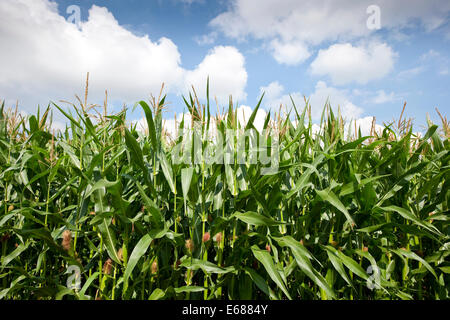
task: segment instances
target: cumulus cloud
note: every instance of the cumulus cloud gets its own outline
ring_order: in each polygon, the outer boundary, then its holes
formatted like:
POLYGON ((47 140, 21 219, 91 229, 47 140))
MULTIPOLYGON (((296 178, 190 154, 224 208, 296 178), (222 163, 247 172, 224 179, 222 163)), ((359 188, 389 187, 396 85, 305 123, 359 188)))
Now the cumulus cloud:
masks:
POLYGON ((387 93, 383 90, 378 90, 375 97, 373 97, 373 99, 371 101, 376 104, 383 104, 383 103, 395 101, 399 99, 395 93, 393 92, 387 93))
POLYGON ((75 92, 82 93, 83 79, 89 70, 91 77, 90 94, 100 100, 106 87, 112 97, 120 97, 125 100, 129 101, 153 91, 158 91, 163 81, 170 87, 179 86, 183 76, 183 70, 180 66, 180 55, 174 43, 165 37, 153 43, 148 37, 138 37, 120 26, 108 9, 94 6, 89 10, 89 19, 81 24, 80 29, 60 16, 54 3, 44 0, 29 1, 25 0, 5 0, 0 2, 0 13, 3 18, 0 21, 0 40, 8 50, 0 50, 0 67, 2 71, 2 80, 0 84, 0 94, 12 99, 19 98, 31 108, 35 108, 37 103, 47 103, 49 98, 55 100, 72 98, 75 92))
POLYGON ((375 133, 381 135, 382 131, 383 131, 384 127, 375 123, 374 128, 375 132, 372 132, 372 128, 374 119, 374 117, 365 117, 363 118, 357 119, 349 122, 345 129, 344 133, 346 137, 350 134, 354 136, 355 134, 355 121, 356 123, 356 130, 358 133, 360 129, 361 131, 362 136, 368 136, 375 133))
POLYGON ((245 58, 236 48, 228 46, 218 46, 213 49, 208 54, 195 70, 186 72, 186 82, 188 86, 193 85, 196 90, 198 97, 204 99, 206 96, 206 80, 209 75, 210 79, 210 92, 214 94, 220 103, 225 104, 228 100, 229 95, 232 94, 234 100, 242 101, 246 99, 246 94, 244 90, 247 80, 247 73, 244 66, 245 62, 245 58))
POLYGON ((277 81, 275 81, 270 83, 270 84, 266 86, 262 86, 260 89, 261 94, 265 93, 265 98, 267 101, 271 101, 275 100, 281 96, 284 90, 284 87, 277 81))
MULTIPOLYGON (((376 119, 373 117, 363 117, 365 118, 360 118, 344 122, 344 137, 350 139, 355 137, 355 130, 358 135, 360 130, 362 136, 369 136, 377 134, 381 136, 384 127, 376 123, 376 119), (372 126, 373 128, 375 132, 372 131, 372 126)), ((324 128, 323 124, 321 128, 318 124, 314 123, 312 125, 312 134, 314 135, 319 134, 324 128)), ((293 121, 295 127, 297 125, 297 121, 293 121)))
POLYGON ((291 109, 292 105, 291 96, 298 109, 298 107, 304 106, 303 96, 298 92, 294 92, 290 94, 285 94, 285 88, 277 81, 275 81, 265 86, 260 87, 260 93, 265 95, 263 100, 263 104, 267 110, 273 110, 279 112, 281 106, 284 110, 281 111, 286 111, 286 108, 291 109))
MULTIPOLYGON (((347 41, 369 36, 374 31, 368 29, 366 24, 369 17, 366 10, 369 6, 374 4, 372 0, 363 0, 359 1, 349 0, 336 1, 332 0, 306 0, 302 1, 294 0, 275 1, 271 0, 233 0, 226 11, 211 20, 210 25, 229 37, 240 40, 248 38, 252 38, 270 42, 277 39, 281 40, 285 46, 289 43, 296 44, 297 52, 289 48, 290 53, 287 60, 280 57, 280 52, 270 47, 275 58, 282 63, 292 60, 292 55, 296 56, 294 61, 299 62, 309 49, 329 41, 347 41)), ((450 2, 446 0, 432 0, 428 1, 416 0, 380 0, 375 3, 381 8, 381 28, 394 33, 404 29, 418 26, 429 32, 437 29, 446 24, 448 20, 450 9, 450 2)))
POLYGON ((292 65, 296 65, 303 62, 311 55, 307 47, 303 43, 299 42, 280 42, 277 38, 271 42, 271 47, 273 56, 277 62, 281 64, 292 65))
POLYGON ((261 92, 266 92, 265 104, 266 108, 271 109, 273 108, 277 110, 280 105, 282 105, 289 110, 292 106, 292 99, 296 106, 297 110, 302 110, 305 105, 305 98, 309 99, 309 103, 311 107, 311 115, 314 120, 320 120, 323 109, 327 102, 329 102, 334 111, 340 110, 342 117, 348 120, 359 118, 363 112, 363 109, 351 102, 351 95, 348 90, 341 90, 327 85, 324 81, 318 81, 313 92, 308 95, 305 95, 299 92, 294 92, 290 94, 284 94, 284 87, 275 81, 264 87, 259 88, 261 92))
POLYGON ((319 119, 324 107, 328 101, 334 110, 340 109, 342 117, 347 120, 359 118, 363 112, 363 109, 357 106, 350 101, 349 94, 348 90, 340 90, 336 88, 327 86, 326 82, 320 81, 316 84, 315 90, 310 96, 310 103, 312 111, 312 118, 319 119))
POLYGON ((337 44, 331 46, 327 49, 319 51, 318 55, 311 65, 311 74, 323 76, 325 75, 329 76, 334 84, 339 85, 347 84, 353 82, 365 84, 372 80, 376 80, 381 78, 388 74, 393 68, 396 53, 386 43, 373 43, 366 46, 354 46, 349 43, 337 44))
MULTIPOLYGON (((184 119, 184 124, 183 129, 187 129, 191 127, 191 113, 183 113, 178 115, 175 117, 162 120, 162 125, 166 135, 173 139, 176 138, 179 131, 180 125, 182 120, 184 119)), ((130 125, 135 125, 137 130, 144 133, 148 133, 148 124, 144 114, 141 119, 134 120, 130 121, 130 125)))
POLYGON ((210 45, 214 43, 217 39, 218 35, 216 31, 215 33, 214 31, 207 34, 201 35, 203 36, 198 36, 194 37, 194 39, 197 43, 198 44, 202 46, 205 45, 210 45))
POLYGON ((0 5, 0 41, 2 45, 0 52, 0 67, 2 74, 0 81, 0 98, 10 101, 20 100, 21 106, 33 111, 38 103, 45 104, 52 100, 68 99, 83 92, 84 80, 87 72, 90 72, 89 101, 98 102, 103 101, 104 90, 108 89, 110 101, 133 103, 148 96, 150 93, 157 94, 163 81, 167 92, 182 94, 189 84, 197 85, 202 82, 205 86, 207 75, 211 77, 214 92, 221 97, 230 94, 245 98, 244 90, 247 79, 243 56, 234 47, 216 47, 206 56, 201 64, 194 70, 185 70, 181 64, 181 55, 173 41, 164 37, 158 40, 152 40, 147 36, 137 36, 119 24, 111 12, 106 9, 94 5, 89 11, 88 19, 81 22, 79 26, 69 22, 59 14, 56 3, 46 0, 1 0, 0 5))
MULTIPOLYGON (((243 105, 238 108, 237 109, 237 118, 241 126, 246 126, 254 110, 251 107, 243 105)), ((254 127, 260 132, 261 132, 264 126, 264 123, 267 116, 267 112, 264 110, 260 108, 257 112, 253 123, 254 127)))
POLYGON ((57 132, 64 132, 66 128, 67 127, 68 127, 67 123, 61 121, 55 120, 53 120, 51 124, 50 130, 57 132))
MULTIPOLYGON (((163 119, 163 127, 166 135, 172 139, 175 139, 179 133, 180 135, 179 129, 181 122, 184 116, 184 124, 185 134, 190 134, 188 129, 191 129, 191 117, 190 113, 184 113, 172 118, 163 119)), ((237 115, 237 119, 241 127, 245 127, 247 124, 254 110, 250 106, 242 105, 235 110, 237 115)), ((266 111, 260 108, 256 114, 253 124, 256 129, 260 132, 262 132, 267 115, 266 111)), ((148 132, 148 125, 146 120, 144 117, 138 120, 131 121, 131 125, 136 125, 137 130, 144 133, 148 132)), ((210 137, 214 137, 217 133, 217 129, 215 123, 216 117, 211 116, 210 121, 210 129, 209 133, 210 137)), ((227 117, 227 113, 225 113, 224 117, 227 117)))

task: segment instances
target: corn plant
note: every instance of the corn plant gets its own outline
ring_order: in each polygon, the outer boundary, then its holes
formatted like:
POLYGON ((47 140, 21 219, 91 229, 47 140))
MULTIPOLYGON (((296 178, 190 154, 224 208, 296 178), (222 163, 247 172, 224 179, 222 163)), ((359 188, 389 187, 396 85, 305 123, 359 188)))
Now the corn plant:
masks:
POLYGON ((115 114, 108 114, 106 98, 102 111, 87 102, 87 94, 68 110, 54 102, 41 114, 24 117, 2 105, 0 112, 0 234, 1 238, 0 299, 137 299, 141 300, 168 299, 308 299, 449 299, 450 245, 449 231, 450 151, 448 121, 442 117, 442 128, 429 121, 424 137, 415 135, 411 121, 401 120, 384 125, 382 130, 363 137, 359 128, 346 127, 344 120, 327 105, 322 114, 319 132, 314 132, 309 103, 300 111, 293 102, 289 113, 268 114, 262 134, 255 129, 254 120, 263 98, 245 124, 239 123, 236 108, 231 99, 227 111, 213 116, 210 111, 208 86, 206 104, 200 104, 194 91, 183 100, 191 116, 177 123, 177 134, 170 137, 164 125, 163 114, 166 104, 164 95, 135 105, 145 113, 146 131, 127 121, 127 108, 115 114), (268 145, 268 155, 278 154, 276 170, 263 175, 268 164, 248 160, 255 139, 268 145), (64 131, 54 132, 50 127, 52 111, 63 113, 69 123, 64 131), (220 155, 218 150, 229 150, 229 161, 207 161, 202 154, 220 155), (244 147, 244 161, 239 161, 238 143, 244 147))

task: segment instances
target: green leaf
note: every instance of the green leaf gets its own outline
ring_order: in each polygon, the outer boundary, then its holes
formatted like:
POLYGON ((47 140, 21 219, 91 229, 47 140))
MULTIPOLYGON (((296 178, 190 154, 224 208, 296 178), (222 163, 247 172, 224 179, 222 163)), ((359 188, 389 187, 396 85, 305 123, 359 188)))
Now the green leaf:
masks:
POLYGON ((359 229, 355 230, 359 232, 370 233, 386 228, 393 225, 391 224, 393 223, 382 223, 380 224, 374 225, 359 229))
POLYGON ((21 275, 11 282, 10 287, 5 289, 1 291, 0 292, 0 300, 4 299, 4 298, 8 293, 13 292, 17 290, 22 286, 20 283, 21 282, 27 278, 25 275, 21 275))
POLYGON ((342 197, 353 193, 357 190, 359 189, 366 184, 380 179, 386 177, 391 176, 391 174, 387 174, 389 175, 384 175, 373 177, 367 178, 360 181, 360 183, 352 182, 347 184, 342 187, 340 192, 338 197, 342 197))
POLYGON ((317 193, 322 200, 328 202, 344 214, 348 222, 352 225, 354 224, 354 220, 353 219, 343 204, 334 193, 330 190, 316 190, 317 193))
POLYGON ((435 234, 441 236, 442 234, 438 229, 428 222, 424 221, 422 221, 418 218, 410 211, 400 207, 392 205, 392 206, 385 207, 381 207, 382 210, 390 212, 395 212, 399 214, 404 218, 411 221, 435 234))
POLYGON ((159 158, 161 162, 161 166, 163 171, 163 173, 166 179, 173 194, 176 194, 175 183, 174 184, 173 172, 171 167, 169 164, 164 152, 160 152, 159 154, 159 158))
POLYGON ((271 296, 270 292, 269 288, 270 289, 265 279, 261 276, 253 269, 246 267, 244 267, 245 272, 249 275, 252 280, 260 290, 270 297, 271 296))
POLYGON ((184 287, 174 288, 174 290, 177 294, 181 293, 194 292, 201 292, 207 290, 206 288, 198 286, 182 286, 184 287))
POLYGON ((73 289, 70 289, 66 287, 60 286, 57 287, 61 290, 59 290, 55 297, 55 300, 61 300, 67 295, 75 295, 75 293, 73 289))
POLYGON ((187 199, 193 175, 194 169, 193 167, 188 167, 190 168, 183 168, 181 171, 182 190, 184 199, 187 199))
POLYGON ((248 212, 243 213, 237 212, 231 217, 234 217, 248 224, 258 226, 265 226, 269 227, 273 226, 277 226, 285 224, 284 222, 276 221, 272 219, 257 213, 248 211, 248 212))
POLYGON ((159 209, 156 205, 146 194, 143 188, 140 183, 136 180, 136 185, 141 196, 141 197, 150 213, 152 218, 152 220, 157 226, 161 226, 164 224, 164 220, 161 213, 159 209))
POLYGON ((439 269, 443 272, 447 274, 450 274, 450 266, 446 266, 444 267, 439 267, 439 269))
POLYGON ((438 277, 436 273, 432 267, 431 268, 430 264, 416 254, 410 251, 409 251, 401 249, 399 250, 392 250, 392 252, 396 253, 399 257, 404 256, 404 257, 418 261, 423 264, 426 269, 432 273, 435 278, 438 279, 438 277))
POLYGON ((181 262, 180 266, 194 271, 200 269, 204 271, 207 274, 215 273, 216 274, 224 274, 228 273, 233 272, 235 271, 234 267, 231 266, 226 268, 222 268, 209 261, 205 261, 193 258, 192 259, 187 257, 188 256, 184 256, 181 260, 181 262))
POLYGON ((128 261, 128 263, 126 269, 124 273, 124 283, 127 283, 128 280, 137 263, 141 257, 145 254, 152 240, 153 240, 149 234, 145 234, 139 241, 134 248, 128 261))
POLYGON ((14 232, 26 238, 38 239, 43 241, 52 249, 57 252, 66 260, 72 264, 79 266, 82 270, 83 266, 78 261, 71 256, 69 256, 67 252, 58 244, 54 240, 51 233, 45 228, 41 228, 39 229, 13 229, 14 232))
POLYGON ((316 269, 314 269, 311 263, 310 258, 311 255, 307 249, 296 240, 289 236, 284 237, 280 238, 272 237, 282 246, 286 246, 290 248, 292 253, 293 254, 298 265, 303 272, 313 281, 321 288, 324 290, 329 298, 334 298, 336 297, 334 292, 325 279, 316 269))
POLYGON ((157 151, 157 142, 155 126, 151 109, 150 108, 146 102, 142 101, 138 102, 144 110, 146 117, 147 122, 152 145, 155 152, 157 151))
POLYGON ((344 269, 343 264, 337 255, 337 250, 330 246, 323 246, 327 253, 328 257, 330 260, 333 266, 336 270, 347 283, 353 288, 354 288, 352 283, 344 269))
POLYGON ((28 249, 29 245, 29 243, 24 243, 26 244, 20 244, 13 252, 6 256, 2 256, 1 258, 1 262, 2 266, 3 267, 7 266, 9 263, 19 256, 20 256, 21 253, 28 249))
POLYGON ((82 288, 79 293, 80 293, 81 296, 84 296, 86 291, 90 286, 94 280, 98 279, 99 275, 99 272, 94 272, 87 280, 84 284, 82 288))
POLYGON ((92 187, 85 195, 85 199, 87 198, 95 192, 99 190, 103 190, 106 188, 111 188, 116 187, 119 183, 120 185, 120 181, 117 181, 111 182, 107 180, 101 179, 102 180, 98 180, 92 187))
POLYGON ((103 241, 106 248, 109 256, 112 260, 120 265, 122 264, 118 256, 116 248, 116 238, 113 230, 109 227, 106 219, 104 219, 103 223, 98 226, 100 233, 101 231, 103 241))
POLYGON ((1 227, 12 218, 16 215, 15 213, 12 213, 8 214, 4 216, 3 217, 0 221, 0 227, 1 227))
POLYGON ((52 102, 53 105, 63 113, 65 117, 69 119, 73 125, 77 126, 78 128, 82 129, 81 125, 71 116, 61 108, 59 106, 52 102))
POLYGON ((292 300, 290 295, 282 278, 281 277, 279 272, 275 266, 272 258, 270 254, 265 250, 260 250, 255 244, 251 249, 256 259, 261 262, 266 270, 270 277, 290 300, 292 300))
POLYGON ((287 195, 287 199, 290 199, 308 185, 310 177, 312 173, 316 172, 318 167, 326 157, 322 154, 321 154, 315 158, 313 163, 312 164, 300 177, 295 183, 295 186, 289 191, 287 195))
POLYGON ((336 252, 338 256, 345 266, 355 274, 362 278, 362 279, 366 280, 370 277, 367 274, 359 264, 351 258, 342 253, 341 251, 337 250, 336 252))
POLYGON ((146 168, 144 163, 142 151, 139 145, 134 137, 129 131, 128 129, 125 129, 125 138, 126 144, 130 152, 133 162, 140 168, 144 171, 144 172, 145 177, 146 168))
POLYGON ((152 293, 149 298, 148 300, 158 300, 162 299, 165 295, 165 291, 159 288, 156 288, 152 293))
POLYGON ((249 119, 245 128, 245 130, 248 130, 253 127, 253 123, 256 117, 257 113, 259 109, 265 94, 264 92, 260 99, 256 107, 252 113, 249 119))
POLYGON ((74 151, 73 148, 64 142, 60 140, 59 144, 64 150, 65 152, 69 157, 72 163, 75 168, 79 169, 81 168, 81 164, 79 158, 76 156, 74 151))

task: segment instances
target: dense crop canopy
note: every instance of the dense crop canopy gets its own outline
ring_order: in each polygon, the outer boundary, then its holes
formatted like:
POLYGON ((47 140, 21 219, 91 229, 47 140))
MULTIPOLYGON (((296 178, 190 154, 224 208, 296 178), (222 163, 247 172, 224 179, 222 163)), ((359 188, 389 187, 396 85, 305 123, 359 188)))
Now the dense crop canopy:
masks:
POLYGON ((449 232, 450 148, 447 122, 442 128, 430 123, 424 137, 414 136, 410 122, 400 121, 366 137, 347 131, 340 116, 325 107, 319 132, 313 133, 308 104, 302 112, 292 105, 295 116, 266 118, 263 132, 256 131, 253 124, 258 106, 246 125, 240 125, 232 102, 226 115, 210 116, 209 105, 200 105, 194 95, 184 100, 192 116, 177 126, 179 135, 169 138, 161 115, 166 99, 138 103, 146 115, 147 133, 126 123, 126 110, 114 115, 101 114, 94 120, 93 109, 84 102, 68 111, 54 104, 52 108, 64 112, 70 126, 63 132, 55 133, 49 129, 49 111, 24 118, 0 108, 0 234, 1 240, 0 299, 372 299, 449 299, 450 245, 449 232), (254 151, 256 158, 245 157, 254 151))

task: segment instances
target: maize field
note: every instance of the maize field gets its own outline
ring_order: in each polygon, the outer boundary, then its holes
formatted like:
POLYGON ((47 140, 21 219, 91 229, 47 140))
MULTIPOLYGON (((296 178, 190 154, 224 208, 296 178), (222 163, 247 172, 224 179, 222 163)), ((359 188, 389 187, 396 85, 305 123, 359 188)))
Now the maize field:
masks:
POLYGON ((146 127, 143 131, 127 120, 127 109, 109 115, 106 99, 104 106, 88 105, 86 96, 68 109, 54 102, 42 112, 26 117, 2 104, 0 112, 0 232, 1 241, 0 299, 11 300, 289 300, 449 300, 450 246, 449 204, 450 192, 450 129, 446 117, 439 126, 429 121, 423 136, 414 134, 412 122, 401 118, 364 137, 358 128, 347 128, 344 120, 327 105, 323 110, 319 131, 314 132, 308 100, 303 107, 292 103, 287 114, 268 114, 262 135, 253 124, 261 100, 245 124, 240 123, 231 97, 226 112, 211 115, 208 89, 206 103, 200 104, 194 91, 183 101, 191 116, 177 120, 177 136, 170 136, 164 126, 163 113, 166 107, 164 95, 135 105, 144 112, 146 127), (68 124, 65 130, 55 132, 50 127, 52 111, 64 113, 68 124), (210 161, 202 153, 220 157, 223 149, 229 157, 223 161, 210 161), (255 141, 272 147, 255 148, 255 141), (275 161, 258 161, 264 155, 275 161))

